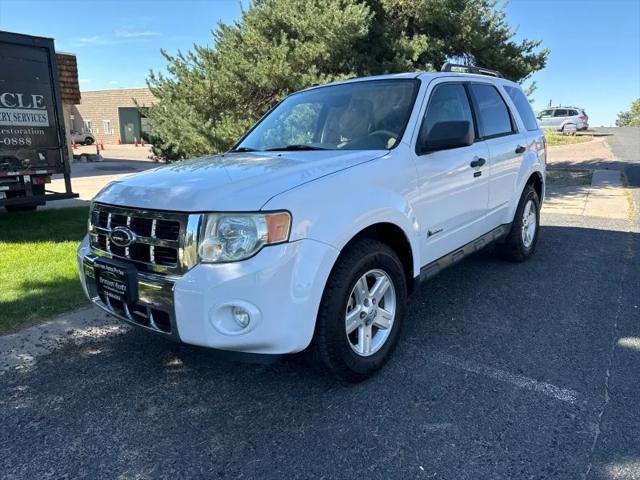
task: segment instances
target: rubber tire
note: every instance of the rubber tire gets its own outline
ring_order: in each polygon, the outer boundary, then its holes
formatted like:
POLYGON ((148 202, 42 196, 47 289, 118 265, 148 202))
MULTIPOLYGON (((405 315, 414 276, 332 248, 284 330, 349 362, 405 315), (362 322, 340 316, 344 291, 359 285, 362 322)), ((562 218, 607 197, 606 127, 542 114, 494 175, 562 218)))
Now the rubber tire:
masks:
POLYGON ((88 137, 86 138, 85 139, 83 145, 91 145, 95 142, 94 141, 92 138, 88 137))
POLYGON ((496 245, 498 252, 504 259, 515 262, 522 262, 528 259, 534 252, 538 240, 540 229, 540 201, 538 195, 533 186, 529 184, 525 188, 521 196, 510 231, 506 238, 501 242, 496 245), (525 247, 522 238, 522 218, 525 205, 531 198, 534 202, 536 210, 537 227, 534 239, 529 248, 525 247))
MULTIPOLYGON (((32 211, 36 211, 37 207, 45 204, 44 203, 38 203, 19 205, 11 205, 5 206, 5 210, 9 213, 23 212, 32 211)), ((44 185, 33 185, 32 187, 34 195, 45 195, 45 189, 44 185)), ((24 194, 16 196, 24 196, 24 194)))
POLYGON ((398 341, 406 308, 407 296, 407 282, 402 264, 395 252, 385 244, 377 240, 365 238, 356 242, 343 252, 334 266, 326 285, 319 309, 314 336, 308 351, 314 364, 328 371, 341 380, 353 383, 361 382, 370 377, 388 361, 398 341), (358 356, 349 345, 345 331, 344 316, 349 296, 357 280, 368 271, 375 268, 382 269, 389 275, 396 289, 396 317, 390 334, 385 344, 374 354, 368 357, 358 356))

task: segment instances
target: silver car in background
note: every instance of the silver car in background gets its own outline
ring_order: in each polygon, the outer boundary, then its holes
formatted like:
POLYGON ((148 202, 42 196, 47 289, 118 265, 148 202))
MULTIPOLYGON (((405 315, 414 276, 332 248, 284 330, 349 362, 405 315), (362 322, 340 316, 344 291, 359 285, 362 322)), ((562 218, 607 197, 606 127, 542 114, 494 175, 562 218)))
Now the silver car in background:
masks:
POLYGON ((554 107, 541 111, 537 116, 539 127, 553 129, 559 131, 587 130, 589 126, 588 121, 588 117, 584 109, 579 107, 554 107))
POLYGON ((89 132, 79 132, 75 130, 70 130, 70 140, 78 144, 85 145, 91 145, 95 142, 95 138, 93 134, 89 132))

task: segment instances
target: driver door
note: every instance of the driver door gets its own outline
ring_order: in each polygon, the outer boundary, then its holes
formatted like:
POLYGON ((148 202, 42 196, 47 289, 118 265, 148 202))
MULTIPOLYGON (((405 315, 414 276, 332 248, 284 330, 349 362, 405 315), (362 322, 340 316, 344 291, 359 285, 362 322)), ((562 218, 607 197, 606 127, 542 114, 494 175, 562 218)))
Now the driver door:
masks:
POLYGON ((416 204, 416 214, 420 224, 422 259, 423 266, 449 253, 470 242, 491 229, 486 223, 489 195, 489 151, 485 142, 478 140, 478 133, 466 88, 463 82, 456 82, 444 79, 431 87, 427 95, 428 101, 414 139, 419 138, 421 130, 425 135, 437 122, 456 121, 470 121, 474 126, 476 141, 472 145, 427 153, 418 156, 416 148, 411 149, 417 169, 419 195, 416 204), (480 166, 475 165, 479 159, 484 159, 484 164, 480 166))

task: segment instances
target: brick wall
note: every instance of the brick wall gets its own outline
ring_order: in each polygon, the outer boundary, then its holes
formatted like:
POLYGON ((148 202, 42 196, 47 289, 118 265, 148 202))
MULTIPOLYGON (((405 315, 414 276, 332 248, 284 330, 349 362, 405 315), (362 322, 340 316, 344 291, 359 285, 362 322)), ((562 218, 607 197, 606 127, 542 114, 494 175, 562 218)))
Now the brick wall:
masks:
POLYGON ((78 78, 77 62, 75 54, 56 53, 56 60, 58 71, 59 84, 62 104, 72 105, 81 103, 81 99, 78 78))
POLYGON ((129 89, 122 89, 91 91, 81 91, 82 103, 74 106, 72 110, 73 119, 73 129, 83 131, 85 121, 90 120, 92 132, 98 143, 111 144, 117 144, 120 137, 119 107, 136 107, 136 100, 139 106, 149 106, 155 103, 155 98, 148 88, 133 88, 129 89), (110 120, 112 133, 105 133, 103 121, 110 120))

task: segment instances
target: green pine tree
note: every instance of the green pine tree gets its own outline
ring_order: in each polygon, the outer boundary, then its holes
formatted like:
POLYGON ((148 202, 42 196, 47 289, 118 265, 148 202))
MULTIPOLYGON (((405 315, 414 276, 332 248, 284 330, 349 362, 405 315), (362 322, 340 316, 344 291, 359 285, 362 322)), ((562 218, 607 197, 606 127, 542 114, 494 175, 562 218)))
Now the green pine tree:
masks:
POLYGON ((537 51, 541 42, 525 40, 514 42, 514 32, 506 23, 504 10, 496 7, 496 0, 255 0, 233 25, 219 24, 213 33, 214 47, 194 47, 193 51, 171 55, 165 52, 168 74, 149 73, 148 84, 159 102, 145 112, 153 124, 155 155, 170 160, 222 151, 230 147, 257 119, 282 98, 295 91, 312 85, 349 77, 394 72, 439 69, 446 60, 453 60, 500 70, 508 78, 519 81, 545 66, 548 50, 537 51))

